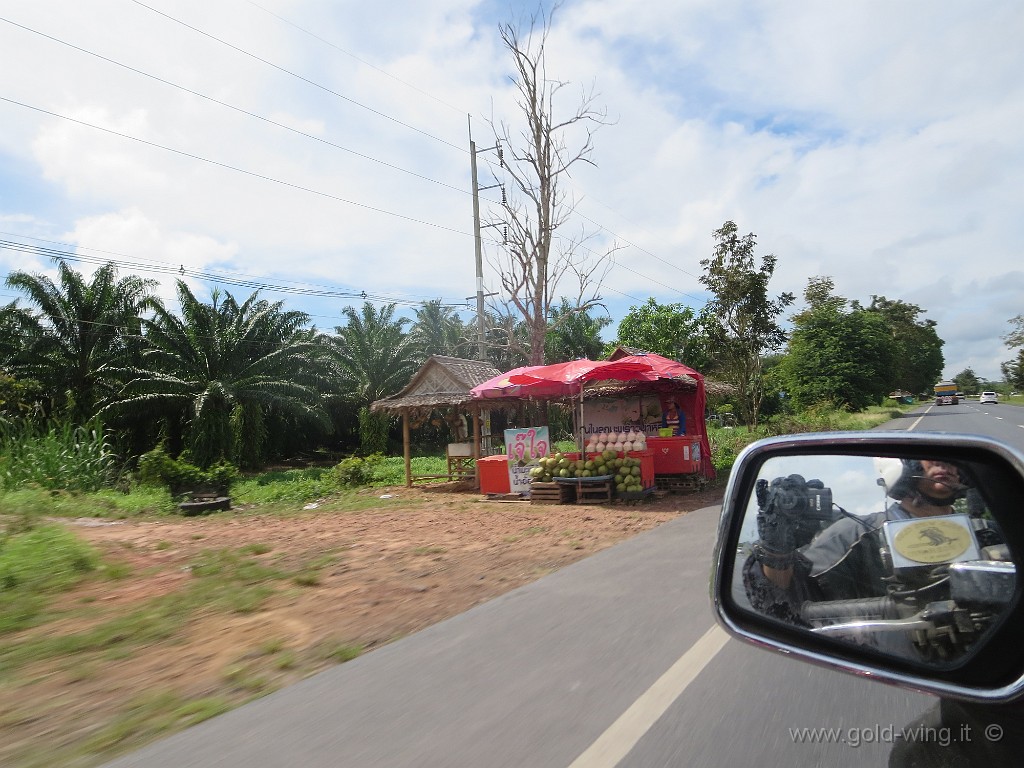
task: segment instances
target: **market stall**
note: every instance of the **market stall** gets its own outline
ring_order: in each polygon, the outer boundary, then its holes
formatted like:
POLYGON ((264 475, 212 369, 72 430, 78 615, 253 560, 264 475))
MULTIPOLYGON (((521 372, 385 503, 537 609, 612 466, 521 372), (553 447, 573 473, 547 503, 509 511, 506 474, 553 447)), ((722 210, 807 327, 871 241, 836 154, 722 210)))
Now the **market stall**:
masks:
POLYGON ((633 354, 606 361, 579 360, 547 366, 529 366, 515 369, 474 387, 471 393, 475 400, 533 399, 564 402, 572 406, 580 454, 593 445, 594 436, 604 436, 608 443, 627 432, 642 432, 646 442, 645 475, 653 475, 657 483, 659 461, 665 476, 686 476, 699 483, 715 477, 703 417, 706 400, 703 377, 693 369, 658 355, 633 354))
POLYGON ((388 412, 401 415, 403 422, 403 448, 405 463, 406 485, 411 487, 415 482, 444 479, 478 481, 477 465, 481 457, 489 455, 493 449, 490 426, 489 404, 473 399, 470 393, 473 386, 497 376, 499 371, 488 363, 446 356, 435 355, 428 358, 400 393, 371 403, 371 412, 388 412), (435 414, 442 414, 451 431, 453 441, 447 445, 447 475, 413 475, 411 467, 410 432, 416 425, 424 422, 435 414))

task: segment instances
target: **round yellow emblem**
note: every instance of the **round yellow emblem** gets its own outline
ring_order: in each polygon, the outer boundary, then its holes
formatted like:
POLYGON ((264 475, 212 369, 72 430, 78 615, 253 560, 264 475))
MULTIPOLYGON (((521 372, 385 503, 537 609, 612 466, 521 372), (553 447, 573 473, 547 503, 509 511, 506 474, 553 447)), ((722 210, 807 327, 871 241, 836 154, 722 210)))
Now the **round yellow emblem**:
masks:
POLYGON ((920 520, 902 527, 895 537, 893 543, 896 552, 908 559, 918 562, 932 564, 952 561, 967 551, 971 544, 970 533, 962 524, 948 520, 931 518, 920 520))

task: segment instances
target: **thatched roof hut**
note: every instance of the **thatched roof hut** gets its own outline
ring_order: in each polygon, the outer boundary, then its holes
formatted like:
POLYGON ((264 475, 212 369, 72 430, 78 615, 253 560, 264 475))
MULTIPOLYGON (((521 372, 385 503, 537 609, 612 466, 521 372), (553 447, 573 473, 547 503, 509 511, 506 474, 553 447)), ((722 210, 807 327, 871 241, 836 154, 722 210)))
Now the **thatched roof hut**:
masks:
MULTIPOLYGON (((392 396, 373 402, 370 407, 371 412, 388 412, 401 415, 403 420, 403 440, 407 486, 411 486, 415 480, 436 479, 436 476, 412 476, 411 471, 410 430, 413 425, 424 422, 434 411, 454 411, 471 414, 473 423, 472 448, 470 455, 456 461, 454 467, 459 476, 472 476, 478 481, 474 472, 468 471, 469 459, 478 459, 481 454, 480 411, 501 406, 474 400, 471 395, 472 388, 501 374, 501 372, 489 363, 446 356, 435 355, 428 358, 402 391, 392 396)), ((450 455, 448 478, 452 478, 453 463, 450 455)))

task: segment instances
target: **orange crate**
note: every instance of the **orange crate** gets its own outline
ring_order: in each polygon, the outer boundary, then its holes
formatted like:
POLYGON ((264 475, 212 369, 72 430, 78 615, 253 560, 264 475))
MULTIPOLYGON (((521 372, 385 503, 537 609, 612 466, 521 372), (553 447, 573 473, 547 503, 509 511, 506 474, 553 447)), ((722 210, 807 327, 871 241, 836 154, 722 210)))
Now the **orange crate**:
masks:
POLYGON ((510 484, 508 468, 508 457, 504 455, 495 455, 480 458, 477 462, 477 469, 480 480, 480 492, 487 494, 510 494, 510 484))

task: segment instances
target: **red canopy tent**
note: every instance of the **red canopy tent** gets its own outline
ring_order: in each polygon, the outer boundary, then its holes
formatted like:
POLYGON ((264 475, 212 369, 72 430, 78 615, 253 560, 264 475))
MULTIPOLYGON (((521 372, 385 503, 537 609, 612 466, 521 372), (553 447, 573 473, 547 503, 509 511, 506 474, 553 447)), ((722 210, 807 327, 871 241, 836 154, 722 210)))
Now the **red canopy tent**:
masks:
MULTIPOLYGON (((703 428, 706 405, 706 394, 704 376, 686 365, 654 353, 642 353, 616 358, 615 363, 644 363, 650 366, 659 381, 692 379, 698 384, 693 395, 681 399, 675 398, 689 424, 700 425, 701 445, 701 473, 709 479, 715 476, 707 430, 703 428)), ((662 395, 663 402, 673 398, 668 395, 662 395)))
POLYGON ((664 399, 676 399, 690 424, 701 425, 701 474, 712 479, 715 474, 711 458, 710 444, 703 426, 706 397, 703 376, 687 366, 656 354, 635 354, 608 361, 595 361, 584 359, 543 366, 529 366, 517 368, 474 387, 471 391, 473 399, 516 398, 534 398, 542 400, 580 397, 581 411, 584 385, 590 382, 616 381, 640 384, 647 383, 664 399), (658 385, 668 385, 674 381, 696 385, 693 394, 681 399, 658 385))
POLYGON ((517 368, 474 387, 471 391, 473 399, 505 398, 509 397, 547 399, 579 396, 585 383, 593 381, 656 381, 658 376, 651 364, 645 361, 593 361, 586 358, 567 362, 541 366, 529 366, 517 368))

